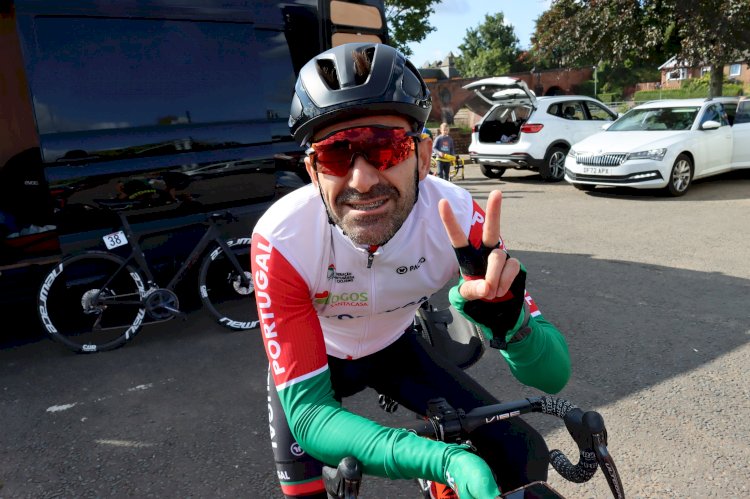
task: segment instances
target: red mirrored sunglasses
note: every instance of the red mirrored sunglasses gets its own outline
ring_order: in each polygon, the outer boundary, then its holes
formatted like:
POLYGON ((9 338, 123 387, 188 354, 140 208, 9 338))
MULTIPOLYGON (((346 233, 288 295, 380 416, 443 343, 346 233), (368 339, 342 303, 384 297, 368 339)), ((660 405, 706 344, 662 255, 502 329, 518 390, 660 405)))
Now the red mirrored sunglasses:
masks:
POLYGON ((415 143, 419 138, 419 134, 407 131, 402 128, 396 128, 381 126, 367 126, 365 127, 355 127, 337 131, 312 144, 308 154, 316 171, 324 174, 342 177, 347 175, 358 155, 362 155, 367 161, 380 171, 384 171, 408 159, 416 148, 415 143))

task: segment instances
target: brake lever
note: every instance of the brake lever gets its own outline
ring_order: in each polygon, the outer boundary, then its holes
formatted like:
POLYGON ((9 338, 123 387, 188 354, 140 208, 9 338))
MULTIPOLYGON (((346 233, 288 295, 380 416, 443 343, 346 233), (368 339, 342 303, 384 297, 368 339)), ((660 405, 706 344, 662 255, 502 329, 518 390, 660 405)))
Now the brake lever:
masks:
POLYGON ((625 499, 624 491, 621 480, 613 459, 607 449, 607 433, 603 418, 598 412, 593 411, 589 411, 583 414, 582 423, 585 429, 589 434, 591 447, 595 453, 598 464, 607 481, 614 498, 619 499, 625 499))

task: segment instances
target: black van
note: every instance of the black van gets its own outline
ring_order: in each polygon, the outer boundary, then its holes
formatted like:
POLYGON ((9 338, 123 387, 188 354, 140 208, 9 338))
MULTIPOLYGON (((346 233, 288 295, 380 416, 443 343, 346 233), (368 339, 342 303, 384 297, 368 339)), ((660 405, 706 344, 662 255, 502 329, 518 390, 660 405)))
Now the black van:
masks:
POLYGON ((119 0, 113 3, 96 0, 0 0, 0 304, 8 306, 18 302, 29 303, 39 286, 39 279, 63 253, 99 246, 101 235, 111 230, 118 219, 96 202, 102 199, 137 199, 147 201, 137 214, 141 229, 170 229, 170 236, 145 243, 157 263, 177 262, 191 248, 192 224, 207 212, 227 207, 242 219, 227 235, 248 234, 258 217, 275 199, 305 182, 299 162, 303 151, 290 138, 286 121, 297 72, 310 57, 332 46, 355 40, 387 42, 383 0, 119 0))

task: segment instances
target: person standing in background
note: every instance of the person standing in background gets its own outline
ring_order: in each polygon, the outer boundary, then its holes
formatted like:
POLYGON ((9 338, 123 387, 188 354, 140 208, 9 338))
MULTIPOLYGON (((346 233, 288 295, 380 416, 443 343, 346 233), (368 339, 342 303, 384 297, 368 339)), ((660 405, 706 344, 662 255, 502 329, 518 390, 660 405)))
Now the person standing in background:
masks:
POLYGON ((440 125, 440 133, 433 143, 433 151, 437 158, 437 176, 442 179, 449 180, 450 166, 450 161, 443 159, 446 154, 455 156, 455 151, 453 139, 449 134, 449 125, 445 122, 440 125))

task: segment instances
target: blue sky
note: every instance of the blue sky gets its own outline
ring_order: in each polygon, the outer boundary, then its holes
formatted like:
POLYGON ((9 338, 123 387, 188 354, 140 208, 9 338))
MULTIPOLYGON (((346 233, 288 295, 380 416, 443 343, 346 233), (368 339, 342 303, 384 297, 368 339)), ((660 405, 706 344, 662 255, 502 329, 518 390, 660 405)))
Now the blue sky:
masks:
POLYGON ((430 23, 437 29, 420 42, 409 44, 414 53, 410 58, 417 67, 421 67, 425 61, 441 60, 450 52, 459 54, 458 46, 463 42, 467 29, 475 28, 484 22, 485 14, 495 14, 503 11, 506 23, 513 25, 515 32, 522 48, 530 48, 530 39, 535 27, 535 21, 549 6, 552 0, 443 0, 440 4, 434 7, 435 12, 430 19, 430 23))

